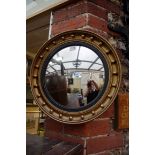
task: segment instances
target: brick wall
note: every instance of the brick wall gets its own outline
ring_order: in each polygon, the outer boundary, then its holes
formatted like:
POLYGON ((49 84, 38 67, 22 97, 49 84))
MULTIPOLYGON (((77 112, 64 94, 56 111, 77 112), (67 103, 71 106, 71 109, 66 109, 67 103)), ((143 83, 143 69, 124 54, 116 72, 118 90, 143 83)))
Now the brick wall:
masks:
MULTIPOLYGON (((84 148, 84 154, 96 154, 109 155, 116 154, 114 155, 121 154, 128 154, 125 152, 125 148, 128 143, 128 130, 115 130, 114 126, 116 121, 116 110, 117 112, 114 102, 107 111, 93 121, 87 123, 75 125, 69 125, 60 123, 49 118, 46 119, 45 124, 45 136, 48 136, 50 138, 55 138, 64 140, 68 141, 77 142, 82 144, 84 148)), ((81 0, 77 1, 73 1, 70 3, 53 11, 53 22, 51 28, 51 37, 59 33, 70 30, 79 29, 88 30, 97 33, 103 37, 107 39, 113 36, 120 36, 120 34, 114 32, 109 30, 107 26, 108 22, 108 13, 113 12, 117 14, 121 14, 121 6, 117 5, 109 0, 81 0)), ((121 51, 117 50, 118 54, 121 59, 121 51)))
POLYGON ((68 30, 81 29, 85 29, 90 30, 94 32, 101 34, 99 35, 104 35, 104 37, 108 37, 108 33, 110 35, 119 35, 115 33, 110 31, 109 30, 107 27, 108 17, 108 13, 110 12, 114 12, 118 14, 121 14, 120 7, 114 4, 108 0, 83 0, 79 0, 78 2, 76 1, 71 4, 53 11, 53 20, 51 34, 54 35, 68 30))
POLYGON ((45 135, 46 136, 52 139, 58 139, 66 141, 76 142, 82 144, 84 148, 84 154, 88 154, 105 153, 119 152, 124 149, 123 148, 125 145, 124 136, 123 131, 115 131, 114 128, 114 105, 113 103, 110 107, 103 115, 96 119, 87 123, 81 124, 72 124, 74 125, 67 124, 63 124, 49 118, 47 118, 45 122, 45 126, 46 130, 45 135))

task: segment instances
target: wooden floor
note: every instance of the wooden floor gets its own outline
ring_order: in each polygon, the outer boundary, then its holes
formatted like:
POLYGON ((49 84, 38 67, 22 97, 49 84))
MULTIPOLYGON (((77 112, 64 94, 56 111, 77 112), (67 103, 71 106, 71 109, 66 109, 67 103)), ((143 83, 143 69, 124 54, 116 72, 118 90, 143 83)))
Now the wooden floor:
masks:
POLYGON ((59 140, 53 139, 54 140, 49 140, 49 139, 44 137, 40 137, 36 135, 32 135, 28 134, 26 136, 26 155, 82 155, 83 153, 83 149, 82 145, 69 142, 67 142, 59 140))

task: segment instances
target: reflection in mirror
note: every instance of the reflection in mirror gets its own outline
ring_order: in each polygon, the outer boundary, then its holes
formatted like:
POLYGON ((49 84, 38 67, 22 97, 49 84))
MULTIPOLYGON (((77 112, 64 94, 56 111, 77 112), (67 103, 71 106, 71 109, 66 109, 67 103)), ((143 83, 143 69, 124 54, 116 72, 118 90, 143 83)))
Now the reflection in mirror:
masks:
POLYGON ((101 60, 97 54, 95 52, 88 48, 83 46, 71 46, 64 48, 56 53, 50 60, 48 63, 46 70, 45 77, 46 77, 45 84, 46 87, 49 95, 60 105, 66 107, 64 108, 75 109, 81 107, 86 106, 97 97, 99 93, 102 89, 105 81, 105 69, 103 64, 101 60))

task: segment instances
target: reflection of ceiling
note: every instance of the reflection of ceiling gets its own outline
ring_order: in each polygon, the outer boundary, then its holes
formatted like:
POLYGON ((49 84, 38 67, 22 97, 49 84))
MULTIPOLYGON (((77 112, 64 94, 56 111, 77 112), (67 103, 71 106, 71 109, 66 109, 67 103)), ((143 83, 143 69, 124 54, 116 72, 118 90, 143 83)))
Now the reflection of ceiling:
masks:
POLYGON ((56 54, 54 56, 49 63, 47 69, 47 74, 51 73, 55 73, 63 69, 69 71, 69 70, 86 71, 95 71, 104 72, 104 69, 103 64, 101 60, 96 53, 89 49, 83 46, 74 46, 74 49, 73 46, 71 46, 66 48, 65 48, 60 51, 56 54))

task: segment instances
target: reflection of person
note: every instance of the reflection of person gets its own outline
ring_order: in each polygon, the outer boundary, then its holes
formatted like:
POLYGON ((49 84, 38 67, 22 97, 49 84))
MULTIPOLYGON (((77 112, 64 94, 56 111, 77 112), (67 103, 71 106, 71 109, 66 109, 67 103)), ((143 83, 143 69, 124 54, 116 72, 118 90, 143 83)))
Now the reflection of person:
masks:
POLYGON ((87 91, 85 95, 83 96, 87 97, 87 103, 91 102, 91 101, 97 97, 99 90, 97 83, 93 80, 91 80, 87 82, 87 91))

